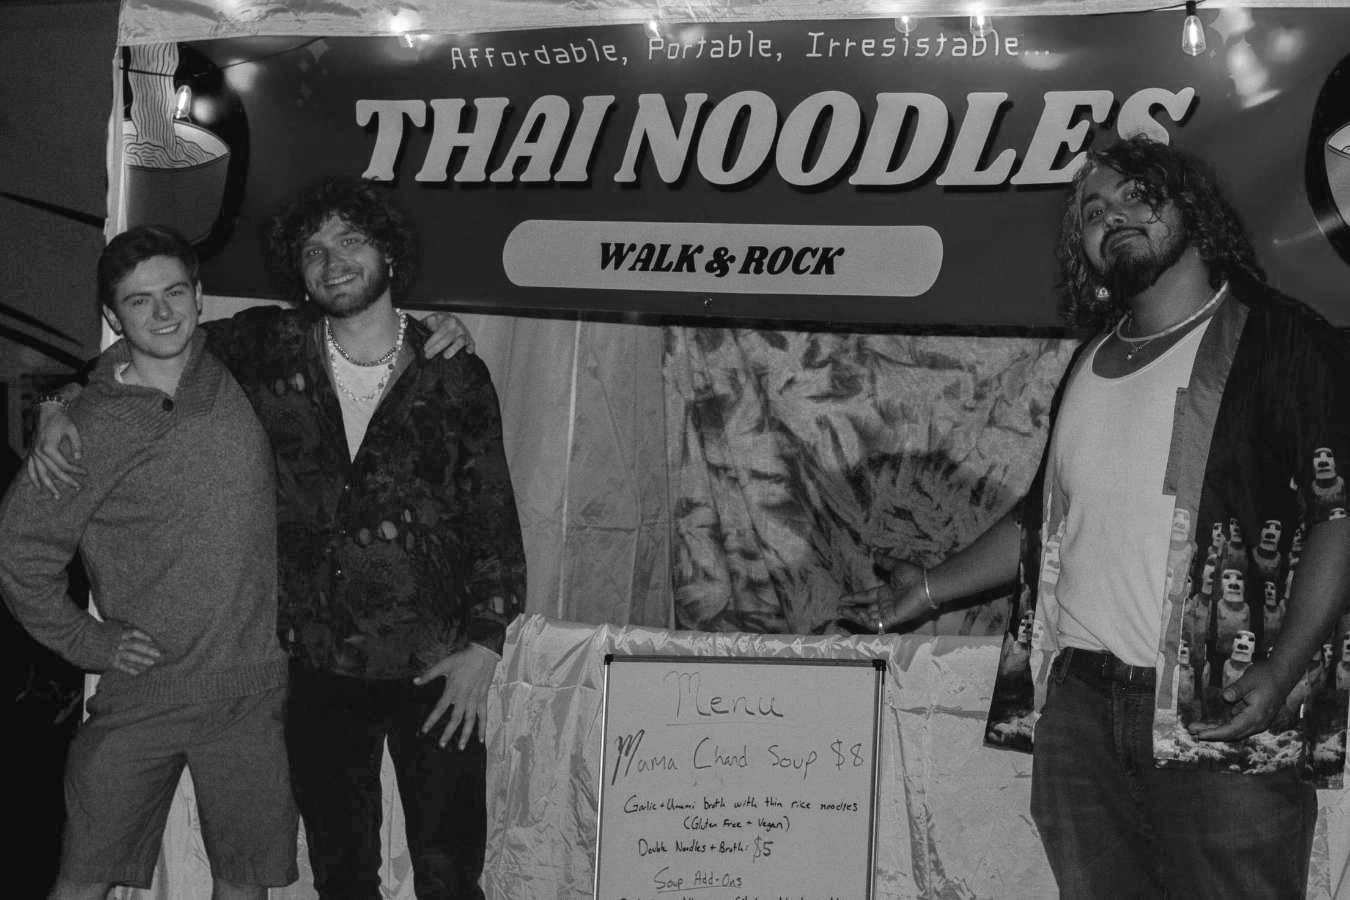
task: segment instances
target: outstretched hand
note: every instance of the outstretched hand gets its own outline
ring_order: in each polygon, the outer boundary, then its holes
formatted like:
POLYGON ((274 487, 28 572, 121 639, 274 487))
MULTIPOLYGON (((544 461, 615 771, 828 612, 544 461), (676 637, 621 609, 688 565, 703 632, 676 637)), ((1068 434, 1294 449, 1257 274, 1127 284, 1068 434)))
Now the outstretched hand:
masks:
POLYGON ((463 750, 476 730, 481 741, 485 737, 486 705, 488 691, 499 657, 484 647, 470 643, 466 648, 448 656, 430 667, 414 679, 414 684, 423 685, 439 677, 446 679, 442 695, 421 727, 422 733, 430 733, 447 711, 451 714, 445 724, 438 742, 444 748, 459 730, 458 748, 463 750))
POLYGON ((80 490, 80 481, 88 472, 78 461, 82 456, 82 446, 78 430, 68 413, 57 404, 40 404, 33 444, 26 461, 27 475, 33 486, 47 491, 56 499, 60 498, 62 485, 74 490, 80 490), (69 445, 69 454, 62 447, 67 441, 69 445))
POLYGON ((439 354, 449 360, 462 350, 470 355, 474 354, 474 341, 468 329, 455 314, 443 312, 435 312, 427 315, 422 321, 433 331, 424 348, 424 356, 430 360, 439 354))
POLYGON ((878 587, 842 597, 840 603, 840 617, 871 631, 882 632, 919 617, 932 610, 922 584, 924 568, 909 561, 889 556, 878 556, 874 562, 875 571, 886 579, 886 583, 878 587))

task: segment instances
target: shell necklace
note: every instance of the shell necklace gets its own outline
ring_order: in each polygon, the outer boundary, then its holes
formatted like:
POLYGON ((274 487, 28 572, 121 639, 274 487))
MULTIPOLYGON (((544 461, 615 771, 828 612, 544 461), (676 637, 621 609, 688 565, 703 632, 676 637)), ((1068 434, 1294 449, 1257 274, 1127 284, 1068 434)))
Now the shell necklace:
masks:
POLYGON ((1228 286, 1226 281, 1207 302, 1186 317, 1167 327, 1151 334, 1135 337, 1126 336, 1123 332, 1124 325, 1133 321, 1132 313, 1127 313, 1119 319, 1113 330, 1114 336, 1128 347, 1124 356, 1130 363, 1151 344, 1160 339, 1175 333, 1198 320, 1219 303, 1225 294, 1228 286))
POLYGON ((395 343, 385 354, 371 362, 363 362, 352 358, 337 340, 331 326, 331 321, 325 318, 325 339, 328 350, 330 366, 335 384, 344 396, 354 403, 365 404, 377 400, 382 394, 394 369, 400 352, 404 343, 407 320, 406 314, 396 309, 399 319, 399 325, 395 343), (339 358, 352 366, 364 368, 385 367, 379 379, 370 393, 359 395, 343 380, 338 362, 339 358))

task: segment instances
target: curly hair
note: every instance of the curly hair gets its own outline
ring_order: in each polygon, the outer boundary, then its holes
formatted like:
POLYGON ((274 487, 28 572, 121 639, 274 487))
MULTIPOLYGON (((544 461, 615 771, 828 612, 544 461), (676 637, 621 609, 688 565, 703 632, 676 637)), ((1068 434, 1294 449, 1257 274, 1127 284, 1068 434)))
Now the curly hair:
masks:
POLYGON ((1221 195, 1207 168, 1194 157, 1140 134, 1099 151, 1090 151, 1072 183, 1055 252, 1061 267, 1063 300, 1060 311, 1069 325, 1099 328, 1110 325, 1122 312, 1116 300, 1097 298, 1098 276, 1084 252, 1081 198, 1084 181, 1102 165, 1136 181, 1145 199, 1156 215, 1168 201, 1176 205, 1190 241, 1207 267, 1211 287, 1216 289, 1227 279, 1244 279, 1264 283, 1265 277, 1237 213, 1221 195))
POLYGON ((286 298, 297 301, 304 298, 305 288, 300 265, 300 254, 305 243, 334 215, 369 238, 393 269, 390 285, 392 296, 397 302, 404 297, 416 274, 417 242, 412 224, 405 214, 395 207, 381 189, 362 179, 351 177, 330 177, 315 183, 298 195, 292 203, 268 222, 264 234, 264 250, 270 270, 286 298))

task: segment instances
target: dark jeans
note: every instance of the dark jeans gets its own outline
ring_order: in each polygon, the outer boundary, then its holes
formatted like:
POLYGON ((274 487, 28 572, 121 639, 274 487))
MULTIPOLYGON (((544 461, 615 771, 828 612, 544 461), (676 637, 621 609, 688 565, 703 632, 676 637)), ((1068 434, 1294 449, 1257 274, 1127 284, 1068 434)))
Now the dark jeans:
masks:
POLYGON ((405 814, 407 842, 412 856, 415 894, 421 900, 484 897, 478 884, 485 853, 485 750, 475 736, 463 752, 457 749, 458 734, 444 749, 436 745, 445 719, 426 736, 418 731, 443 690, 443 680, 419 687, 408 681, 356 679, 293 666, 286 732, 294 792, 303 819, 316 888, 322 900, 378 900, 380 896, 381 833, 381 791, 379 775, 383 741, 387 738, 405 814))
POLYGON ((1266 900, 1304 897, 1317 807, 1314 789, 1288 770, 1266 775, 1155 768, 1152 759, 1153 681, 1121 681, 1125 666, 1117 662, 1114 673, 1092 672, 1067 664, 1076 651, 1061 654, 1054 663, 1043 713, 1036 724, 1031 809, 1063 898, 1187 898, 1260 898, 1266 900))

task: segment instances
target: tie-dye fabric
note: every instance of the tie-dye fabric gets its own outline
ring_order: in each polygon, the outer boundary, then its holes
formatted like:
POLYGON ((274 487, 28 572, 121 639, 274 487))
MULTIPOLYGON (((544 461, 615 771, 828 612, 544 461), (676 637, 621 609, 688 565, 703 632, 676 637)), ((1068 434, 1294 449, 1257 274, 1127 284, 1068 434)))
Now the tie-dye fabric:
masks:
MULTIPOLYGON (((810 634, 833 629, 841 596, 880 585, 871 554, 877 549, 930 565, 971 541, 1015 503, 1031 481, 1047 434, 1050 400, 1075 343, 1065 339, 936 337, 673 327, 667 330, 664 361, 675 552, 674 578, 676 627, 704 630, 810 634)), ((940 633, 997 634, 1006 629, 1007 601, 973 603, 920 626, 940 633)))

